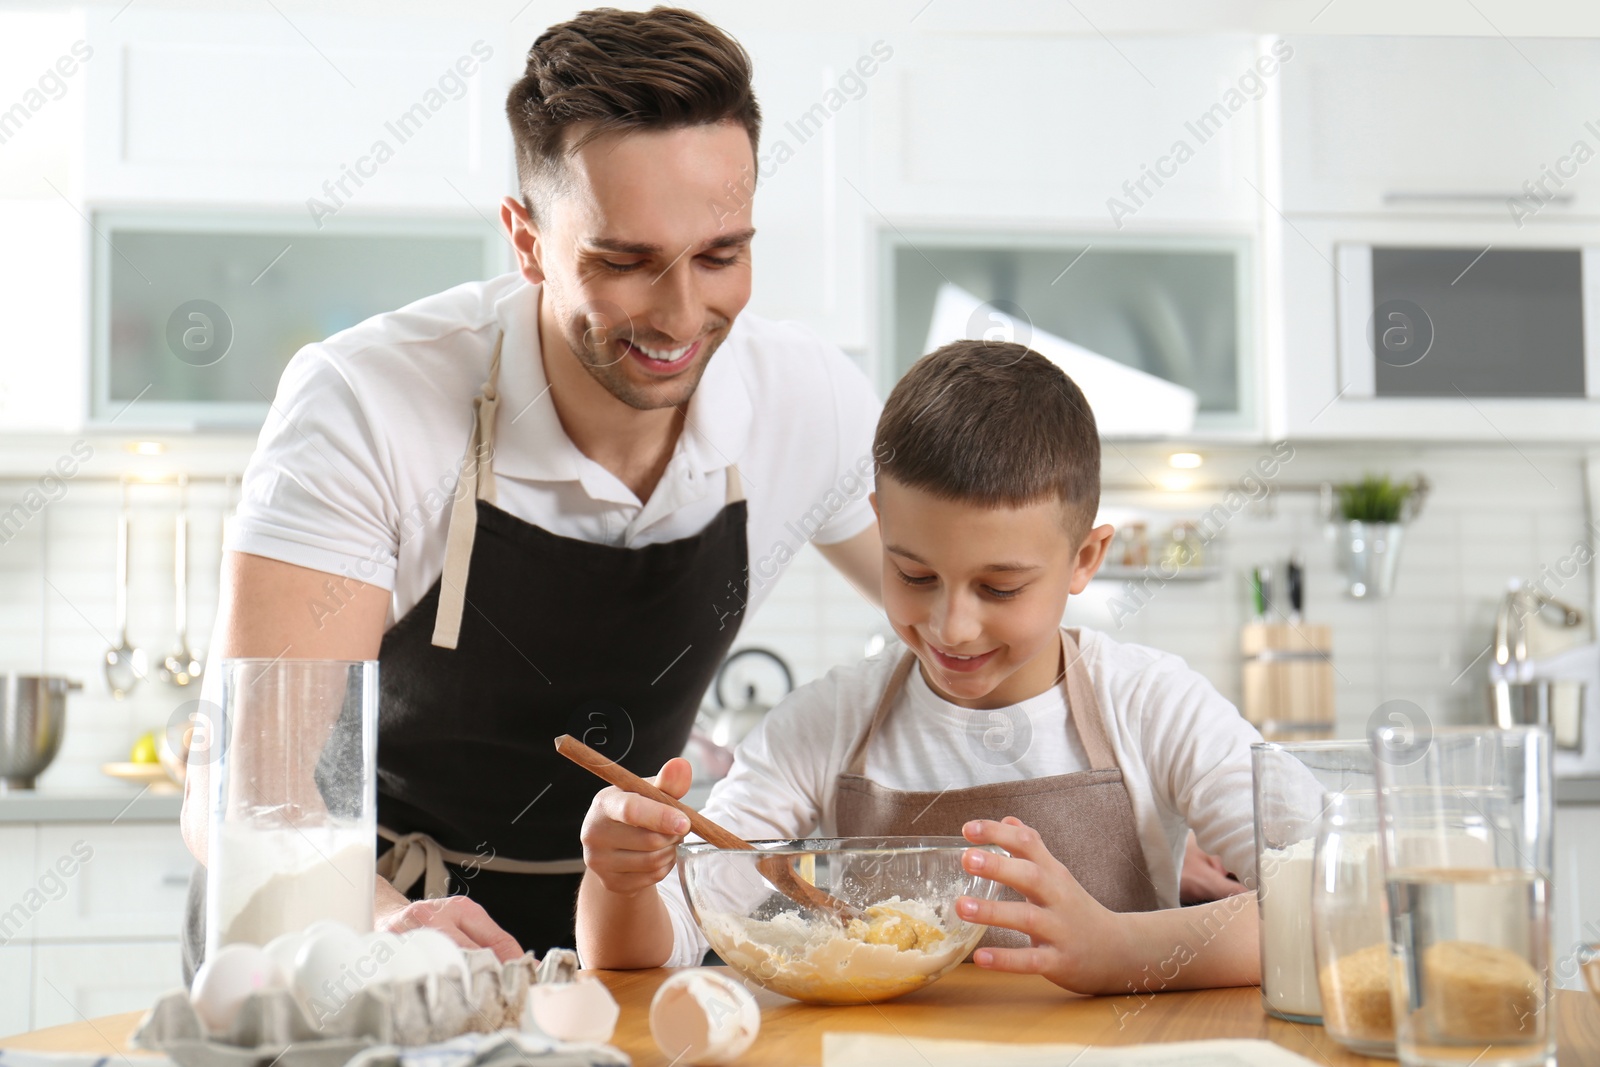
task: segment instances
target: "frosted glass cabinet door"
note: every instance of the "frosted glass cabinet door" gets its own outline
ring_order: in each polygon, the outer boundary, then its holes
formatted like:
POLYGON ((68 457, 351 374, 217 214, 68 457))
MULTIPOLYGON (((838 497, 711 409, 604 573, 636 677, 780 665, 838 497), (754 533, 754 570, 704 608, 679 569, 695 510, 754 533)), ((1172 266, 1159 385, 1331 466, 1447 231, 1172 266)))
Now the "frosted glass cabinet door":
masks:
POLYGON ((107 215, 96 222, 109 241, 96 243, 91 422, 130 426, 252 428, 262 422, 285 365, 298 349, 366 319, 466 281, 479 280, 501 270, 498 234, 481 224, 335 219, 319 230, 293 217, 245 219, 107 215))
POLYGON ((880 254, 884 265, 885 380, 879 385, 885 392, 924 351, 937 292, 945 282, 952 283, 1010 317, 1120 363, 1194 391, 1199 398, 1196 431, 1247 433, 1259 427, 1254 370, 1249 241, 1241 238, 1081 239, 1054 236, 897 231, 886 235, 880 254))

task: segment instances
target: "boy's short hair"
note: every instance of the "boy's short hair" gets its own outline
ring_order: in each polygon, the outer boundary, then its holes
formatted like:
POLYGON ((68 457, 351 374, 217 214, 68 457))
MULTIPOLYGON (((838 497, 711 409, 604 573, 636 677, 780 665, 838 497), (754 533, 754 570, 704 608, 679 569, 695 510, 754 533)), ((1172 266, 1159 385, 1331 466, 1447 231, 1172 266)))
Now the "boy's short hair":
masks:
POLYGON ((665 130, 727 122, 744 127, 755 155, 762 119, 753 89, 751 59, 739 43, 698 14, 683 9, 658 7, 642 12, 597 7, 547 29, 530 47, 524 76, 510 89, 506 104, 524 202, 535 219, 563 177, 566 157, 597 136, 618 131, 665 130))
POLYGON ((961 339, 918 359, 892 390, 878 422, 874 446, 878 474, 941 498, 992 507, 1017 507, 1053 498, 1066 505, 1068 531, 1077 539, 1086 534, 1098 510, 1100 487, 1100 441, 1093 412, 1078 386, 1057 365, 1021 344, 961 339))

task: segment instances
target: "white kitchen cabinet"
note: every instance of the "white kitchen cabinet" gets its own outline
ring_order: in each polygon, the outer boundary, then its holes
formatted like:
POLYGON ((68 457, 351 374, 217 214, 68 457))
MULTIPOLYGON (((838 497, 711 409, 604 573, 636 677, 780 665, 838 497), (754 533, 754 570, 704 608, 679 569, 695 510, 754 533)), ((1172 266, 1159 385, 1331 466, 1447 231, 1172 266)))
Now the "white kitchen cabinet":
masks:
POLYGON ((523 64, 504 23, 398 17, 360 18, 273 9, 248 12, 166 11, 95 8, 88 23, 92 58, 87 62, 86 163, 81 197, 93 204, 244 204, 337 212, 403 208, 488 213, 514 185, 503 97, 523 64))
POLYGON ((1054 222, 1110 231, 1185 223, 1253 223, 1260 207, 1257 195, 1241 178, 1255 181, 1259 99, 1277 91, 1278 61, 1255 64, 1271 46, 1248 36, 1124 38, 939 34, 896 40, 894 57, 868 95, 873 125, 870 143, 871 186, 862 188, 877 213, 954 222, 1015 220, 1025 225, 1054 222))
POLYGON ((1523 183, 1543 183, 1553 203, 1524 202, 1540 216, 1600 215, 1600 164, 1588 159, 1600 151, 1600 125, 1590 105, 1600 91, 1600 41, 1589 39, 1507 39, 1495 36, 1438 38, 1329 36, 1288 38, 1295 55, 1283 66, 1281 124, 1282 210, 1291 214, 1361 213, 1477 213, 1511 221, 1508 199, 1522 200, 1530 194, 1523 183), (1587 164, 1573 156, 1576 143, 1584 141, 1587 164))
POLYGON ((181 953, 177 940, 91 944, 40 944, 35 948, 33 1029, 72 1023, 108 1014, 146 1010, 164 993, 182 988, 181 953))
POLYGON ((50 870, 72 869, 63 897, 38 912, 35 936, 41 940, 127 939, 131 937, 176 938, 181 931, 189 877, 194 862, 174 824, 151 823, 114 826, 86 824, 51 824, 40 827, 37 851, 36 879, 50 870))
POLYGON ((1600 852, 1593 844, 1600 839, 1600 805, 1570 805, 1557 808, 1555 818, 1555 860, 1553 902, 1554 979, 1564 988, 1584 989, 1584 980, 1577 966, 1576 947, 1581 943, 1600 943, 1600 852))
POLYGON ((709 206, 716 215, 749 200, 758 234, 753 252, 756 265, 750 310, 768 318, 800 320, 840 346, 857 350, 867 345, 867 296, 872 252, 870 207, 851 186, 864 187, 863 142, 871 100, 881 89, 895 61, 893 46, 882 40, 834 34, 734 30, 752 57, 763 120, 755 187, 730 189, 724 202, 709 206))
POLYGON ((0 1037, 25 1032, 32 1028, 30 1023, 32 984, 31 963, 33 950, 31 944, 0 946, 0 1037))
POLYGON ((32 940, 34 928, 34 916, 44 897, 30 895, 35 889, 35 847, 36 829, 32 824, 21 826, 0 826, 0 946, 32 940))

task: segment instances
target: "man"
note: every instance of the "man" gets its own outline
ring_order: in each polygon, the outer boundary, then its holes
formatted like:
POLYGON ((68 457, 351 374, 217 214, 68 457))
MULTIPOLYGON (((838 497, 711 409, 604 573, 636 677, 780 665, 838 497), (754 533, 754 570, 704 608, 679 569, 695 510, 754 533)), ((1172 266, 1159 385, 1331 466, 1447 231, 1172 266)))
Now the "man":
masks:
MULTIPOLYGON (((643 14, 597 9, 545 31, 508 99, 522 196, 504 200, 500 217, 517 257, 517 273, 448 290, 307 347, 289 365, 247 473, 225 556, 215 655, 380 660, 379 817, 382 837, 376 912, 381 928, 439 927, 463 945, 492 947, 502 958, 572 944, 573 907, 582 869, 579 825, 600 782, 555 754, 552 738, 572 732, 636 772, 649 774, 684 747, 700 700, 743 619, 806 538, 865 594, 877 600, 880 550, 863 483, 878 405, 866 380, 838 350, 802 330, 740 315, 750 296, 752 226, 745 184, 754 172, 760 120, 745 52, 721 31, 690 12, 659 8, 643 14)), ((207 858, 205 771, 196 764, 187 785, 182 828, 197 859, 207 858)), ((191 908, 190 964, 198 955, 198 903, 191 908)))

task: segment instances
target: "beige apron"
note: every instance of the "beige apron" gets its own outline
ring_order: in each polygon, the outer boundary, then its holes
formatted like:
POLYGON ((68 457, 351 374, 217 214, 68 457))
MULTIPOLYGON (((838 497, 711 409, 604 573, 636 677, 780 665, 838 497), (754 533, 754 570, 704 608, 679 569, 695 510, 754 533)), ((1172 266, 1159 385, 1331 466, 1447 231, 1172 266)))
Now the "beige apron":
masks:
MULTIPOLYGON (((837 833, 841 836, 961 836, 963 824, 974 819, 998 820, 1013 815, 1039 833, 1048 850, 1100 904, 1116 912, 1150 911, 1159 908, 1157 890, 1148 873, 1131 802, 1106 733, 1096 694, 1080 655, 1074 630, 1062 629, 1068 730, 1075 728, 1090 762, 1090 770, 1026 780, 994 783, 939 792, 903 791, 886 788, 863 776, 867 750, 918 660, 909 650, 897 666, 879 702, 869 729, 857 744, 836 784, 837 833)), ((1026 946, 1029 939, 1016 932, 992 927, 982 944, 1005 947, 1026 946)), ((1023 900, 1014 890, 1002 888, 1002 900, 1023 900)))

